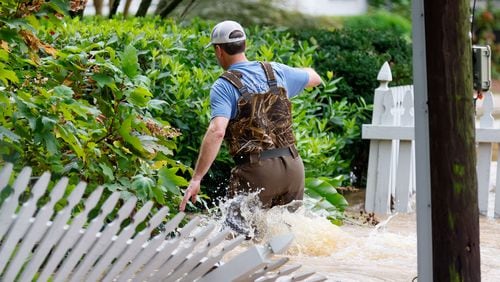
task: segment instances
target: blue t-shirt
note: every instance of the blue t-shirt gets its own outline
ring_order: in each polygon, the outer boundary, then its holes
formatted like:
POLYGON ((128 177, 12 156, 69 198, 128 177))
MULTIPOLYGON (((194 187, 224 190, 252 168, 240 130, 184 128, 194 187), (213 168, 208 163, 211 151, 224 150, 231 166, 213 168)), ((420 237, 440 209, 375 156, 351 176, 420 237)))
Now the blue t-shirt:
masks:
MULTIPOLYGON (((237 102, 240 96, 239 91, 231 84, 226 80, 222 78, 218 78, 211 87, 210 95, 211 113, 211 118, 218 117, 225 117, 229 119, 235 118, 237 113, 237 102)), ((278 86, 286 89, 289 98, 293 97, 300 93, 306 86, 309 80, 309 76, 307 72, 298 68, 293 68, 280 63, 271 62, 278 86)), ((236 70, 242 73, 242 82, 248 89, 250 93, 266 93, 269 89, 266 76, 262 67, 259 62, 255 61, 237 63, 230 66, 228 70, 236 70)))

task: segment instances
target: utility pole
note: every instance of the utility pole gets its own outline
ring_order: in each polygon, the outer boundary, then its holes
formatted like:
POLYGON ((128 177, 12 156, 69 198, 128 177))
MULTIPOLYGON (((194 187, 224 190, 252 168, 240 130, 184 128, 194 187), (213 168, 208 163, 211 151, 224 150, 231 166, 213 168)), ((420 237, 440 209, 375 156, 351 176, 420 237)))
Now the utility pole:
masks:
MULTIPOLYGON (((475 139, 475 123, 473 102, 472 73, 472 50, 470 33, 470 0, 414 0, 423 4, 423 21, 425 25, 425 66, 426 74, 424 78, 427 109, 416 109, 416 114, 427 111, 428 127, 428 142, 427 146, 429 163, 428 172, 430 176, 430 203, 422 203, 430 207, 431 214, 432 258, 432 275, 427 279, 420 279, 426 275, 420 272, 424 269, 419 268, 419 281, 480 281, 479 220, 476 168, 475 139)), ((419 188, 417 184, 417 208, 421 207, 418 203, 419 188)), ((416 129, 417 147, 418 141, 420 127, 416 129)), ((427 223, 423 221, 417 220, 417 224, 427 223)), ((421 248, 426 248, 419 246, 419 256, 421 248)), ((416 107, 423 105, 416 103, 416 107)), ((417 177, 419 165, 417 164, 417 177)))

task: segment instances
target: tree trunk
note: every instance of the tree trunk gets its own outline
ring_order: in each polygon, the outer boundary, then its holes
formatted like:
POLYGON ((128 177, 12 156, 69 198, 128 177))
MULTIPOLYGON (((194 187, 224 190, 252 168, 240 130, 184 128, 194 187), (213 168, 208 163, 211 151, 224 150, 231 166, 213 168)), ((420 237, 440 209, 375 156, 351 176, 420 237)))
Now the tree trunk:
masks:
POLYGON ((97 15, 101 16, 102 14, 103 0, 93 0, 96 15, 97 15))
POLYGON ((142 0, 138 9, 136 13, 136 17, 142 17, 146 16, 148 9, 149 9, 152 2, 152 0, 142 0))
POLYGON ((110 7, 109 18, 111 18, 115 16, 117 12, 121 0, 115 0, 111 1, 110 7))
POLYGON ((480 281, 479 224, 475 144, 475 131, 471 66, 472 64, 471 40, 469 36, 470 0, 424 0, 426 38, 429 127, 431 178, 433 276, 434 281, 480 281))
POLYGON ((131 3, 132 0, 126 0, 124 10, 124 17, 127 17, 128 15, 131 3))
POLYGON ((181 19, 185 17, 185 16, 189 11, 193 5, 196 0, 191 0, 190 2, 185 8, 181 14, 180 19, 181 17, 181 19))
MULTIPOLYGON (((183 1, 181 0, 172 0, 167 6, 160 10, 159 14, 161 18, 166 18, 179 4, 183 1)), ((160 2, 164 2, 166 1, 162 1, 160 2)))

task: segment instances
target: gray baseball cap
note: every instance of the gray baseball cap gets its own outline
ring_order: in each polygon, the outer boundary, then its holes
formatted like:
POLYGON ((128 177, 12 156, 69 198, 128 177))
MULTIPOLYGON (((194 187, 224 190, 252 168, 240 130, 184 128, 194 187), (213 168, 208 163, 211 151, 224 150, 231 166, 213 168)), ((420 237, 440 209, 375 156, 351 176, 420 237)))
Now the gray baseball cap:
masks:
POLYGON ((206 47, 216 44, 220 44, 237 42, 242 41, 246 39, 246 35, 244 30, 242 26, 238 23, 234 21, 227 20, 221 22, 214 26, 211 33, 211 41, 206 47), (242 35, 235 37, 230 35, 235 31, 240 31, 242 35))

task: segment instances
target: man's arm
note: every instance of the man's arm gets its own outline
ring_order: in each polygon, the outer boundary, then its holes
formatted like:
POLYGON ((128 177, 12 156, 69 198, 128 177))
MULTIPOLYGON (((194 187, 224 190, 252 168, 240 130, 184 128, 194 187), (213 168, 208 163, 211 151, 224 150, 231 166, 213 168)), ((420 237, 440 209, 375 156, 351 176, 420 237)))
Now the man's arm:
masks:
POLYGON ((184 197, 179 207, 179 211, 184 211, 186 205, 190 198, 193 203, 197 201, 197 195, 200 190, 200 184, 202 179, 209 169, 216 157, 220 149, 221 144, 222 144, 229 119, 224 117, 214 117, 211 121, 202 142, 199 155, 192 178, 188 187, 186 190, 184 197))
POLYGON ((314 69, 307 67, 303 68, 300 68, 305 71, 309 74, 309 80, 307 84, 306 83, 306 88, 310 87, 314 87, 320 84, 322 81, 321 77, 320 77, 314 69))

